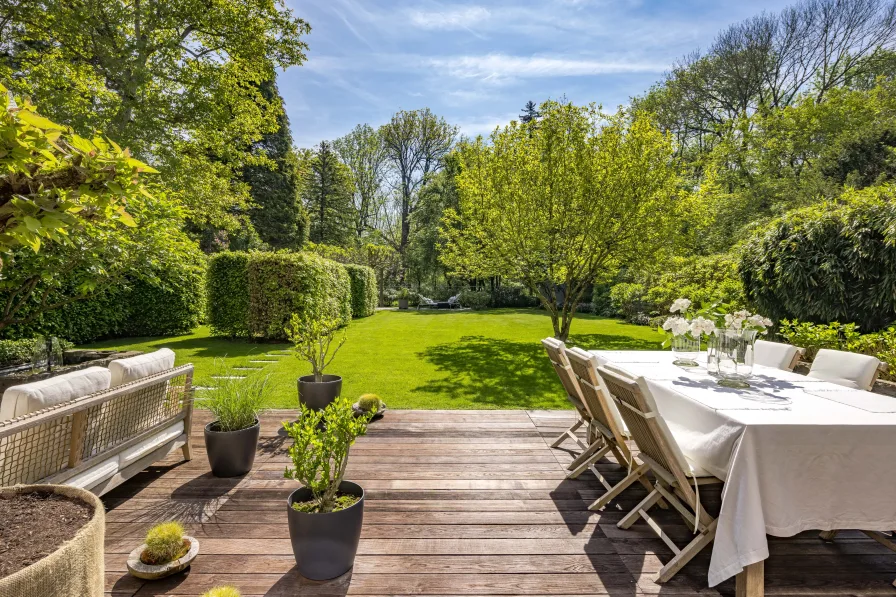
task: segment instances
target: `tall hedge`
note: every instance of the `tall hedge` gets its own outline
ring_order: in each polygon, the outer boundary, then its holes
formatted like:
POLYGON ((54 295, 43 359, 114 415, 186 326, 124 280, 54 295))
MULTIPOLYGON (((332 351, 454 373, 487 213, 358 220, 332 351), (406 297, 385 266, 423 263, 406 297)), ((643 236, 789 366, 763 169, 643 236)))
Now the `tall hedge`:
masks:
POLYGON ((794 211, 771 223, 747 244, 739 267, 747 299, 762 313, 776 320, 787 318, 820 323, 836 322, 856 322, 864 333, 877 331, 896 321, 896 191, 893 187, 871 187, 846 193, 842 204, 826 203, 794 211))
POLYGON ((244 252, 221 252, 210 257, 206 283, 208 300, 208 321, 214 335, 233 337, 249 337, 249 254, 244 252))
POLYGON ((343 264, 350 278, 351 292, 352 318, 366 317, 374 314, 378 303, 378 292, 375 271, 370 267, 354 264, 343 264))
POLYGON ((275 339, 284 339, 286 326, 292 313, 313 313, 317 316, 333 316, 344 326, 351 320, 351 285, 349 275, 341 264, 307 253, 278 252, 274 253, 251 253, 248 265, 249 297, 249 332, 253 336, 275 339))

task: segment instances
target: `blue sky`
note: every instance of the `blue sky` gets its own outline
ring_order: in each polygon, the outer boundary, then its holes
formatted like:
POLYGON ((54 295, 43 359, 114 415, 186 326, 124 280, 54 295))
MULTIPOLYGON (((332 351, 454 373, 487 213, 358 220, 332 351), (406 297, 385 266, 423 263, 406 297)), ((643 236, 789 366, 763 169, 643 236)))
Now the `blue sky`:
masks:
POLYGON ((457 2, 425 0, 286 0, 293 10, 312 25, 307 63, 280 73, 278 79, 297 147, 310 147, 323 139, 332 140, 350 131, 357 123, 384 124, 396 110, 428 107, 468 135, 484 134, 516 117, 527 100, 541 101, 564 96, 576 103, 598 102, 610 110, 649 88, 676 59, 695 49, 707 47, 721 28, 765 10, 777 11, 789 2, 766 0, 642 0, 557 0, 498 2, 457 2))

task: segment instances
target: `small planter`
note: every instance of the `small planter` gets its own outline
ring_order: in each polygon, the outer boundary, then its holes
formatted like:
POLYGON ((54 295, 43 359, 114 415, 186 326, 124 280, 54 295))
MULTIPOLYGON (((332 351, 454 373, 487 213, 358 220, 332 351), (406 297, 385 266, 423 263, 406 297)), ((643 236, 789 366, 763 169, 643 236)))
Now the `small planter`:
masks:
POLYGON ((258 442, 260 435, 260 424, 257 418, 255 424, 251 427, 235 431, 216 431, 217 420, 205 426, 204 435, 207 454, 212 473, 215 477, 232 477, 244 475, 250 471, 254 462, 258 442))
POLYGON ((73 595, 88 597, 102 597, 104 593, 104 506, 97 496, 85 490, 69 486, 51 485, 21 485, 0 489, 0 496, 8 496, 38 492, 51 493, 77 499, 93 507, 93 516, 77 532, 73 538, 65 542, 50 554, 28 566, 0 579, 0 595, 22 597, 44 597, 50 595, 73 595))
POLYGON ((306 501, 312 497, 311 491, 304 487, 296 490, 289 497, 287 501, 288 522, 291 542, 299 573, 306 578, 314 580, 327 580, 341 576, 352 568, 359 543, 363 521, 364 491, 359 485, 344 480, 338 488, 341 493, 355 495, 361 498, 357 503, 344 510, 328 513, 314 513, 298 512, 291 507, 294 502, 306 501))
MULTIPOLYGON (((384 414, 387 409, 385 403, 381 402, 381 406, 376 412, 370 420, 376 420, 382 418, 384 414)), ((351 406, 354 412, 356 417, 361 417, 368 413, 361 409, 358 402, 356 402, 351 406)))
POLYGON ((314 375, 301 376, 298 380, 298 385, 299 399, 300 403, 316 410, 322 410, 334 400, 341 395, 342 383, 342 377, 334 375, 323 375, 323 381, 316 383, 314 375))
POLYGON ((407 310, 409 306, 409 300, 407 299, 398 299, 398 308, 401 310, 407 310))
POLYGON ((199 552, 199 543, 195 538, 188 536, 184 536, 184 541, 189 541, 190 545, 189 551, 185 555, 178 559, 164 564, 156 565, 151 565, 143 563, 140 558, 146 547, 144 543, 130 553, 127 562, 127 567, 130 574, 138 578, 149 580, 153 580, 163 578, 180 572, 186 569, 196 557, 199 552))

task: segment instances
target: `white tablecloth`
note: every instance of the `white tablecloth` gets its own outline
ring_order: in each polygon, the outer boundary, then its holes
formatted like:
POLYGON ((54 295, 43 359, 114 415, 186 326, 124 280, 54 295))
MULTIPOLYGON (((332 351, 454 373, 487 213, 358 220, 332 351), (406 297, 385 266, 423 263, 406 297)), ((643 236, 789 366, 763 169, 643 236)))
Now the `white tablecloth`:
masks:
POLYGON ((874 395, 772 368, 755 367, 751 390, 733 390, 718 386, 705 368, 683 368, 672 365, 672 353, 659 351, 593 351, 606 366, 644 377, 656 400, 659 409, 688 458, 725 481, 718 524, 708 576, 711 587, 739 573, 745 566, 768 558, 767 534, 785 537, 807 530, 861 529, 884 531, 896 528, 896 399, 874 395))

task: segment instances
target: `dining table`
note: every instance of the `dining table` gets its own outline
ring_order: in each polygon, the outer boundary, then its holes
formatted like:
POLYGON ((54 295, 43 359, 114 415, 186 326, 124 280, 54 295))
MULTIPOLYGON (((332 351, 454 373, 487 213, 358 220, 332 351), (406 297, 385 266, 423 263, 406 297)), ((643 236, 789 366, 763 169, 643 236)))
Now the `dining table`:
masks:
POLYGON ((696 366, 678 366, 671 351, 590 350, 600 365, 634 378, 643 377, 674 437, 686 458, 724 481, 721 505, 708 573, 709 587, 737 575, 737 595, 758 596, 763 594, 765 560, 769 557, 768 535, 786 538, 807 530, 832 531, 843 529, 890 532, 896 524, 896 398, 841 386, 790 371, 755 365, 746 388, 725 387, 707 368, 705 352, 696 366))

